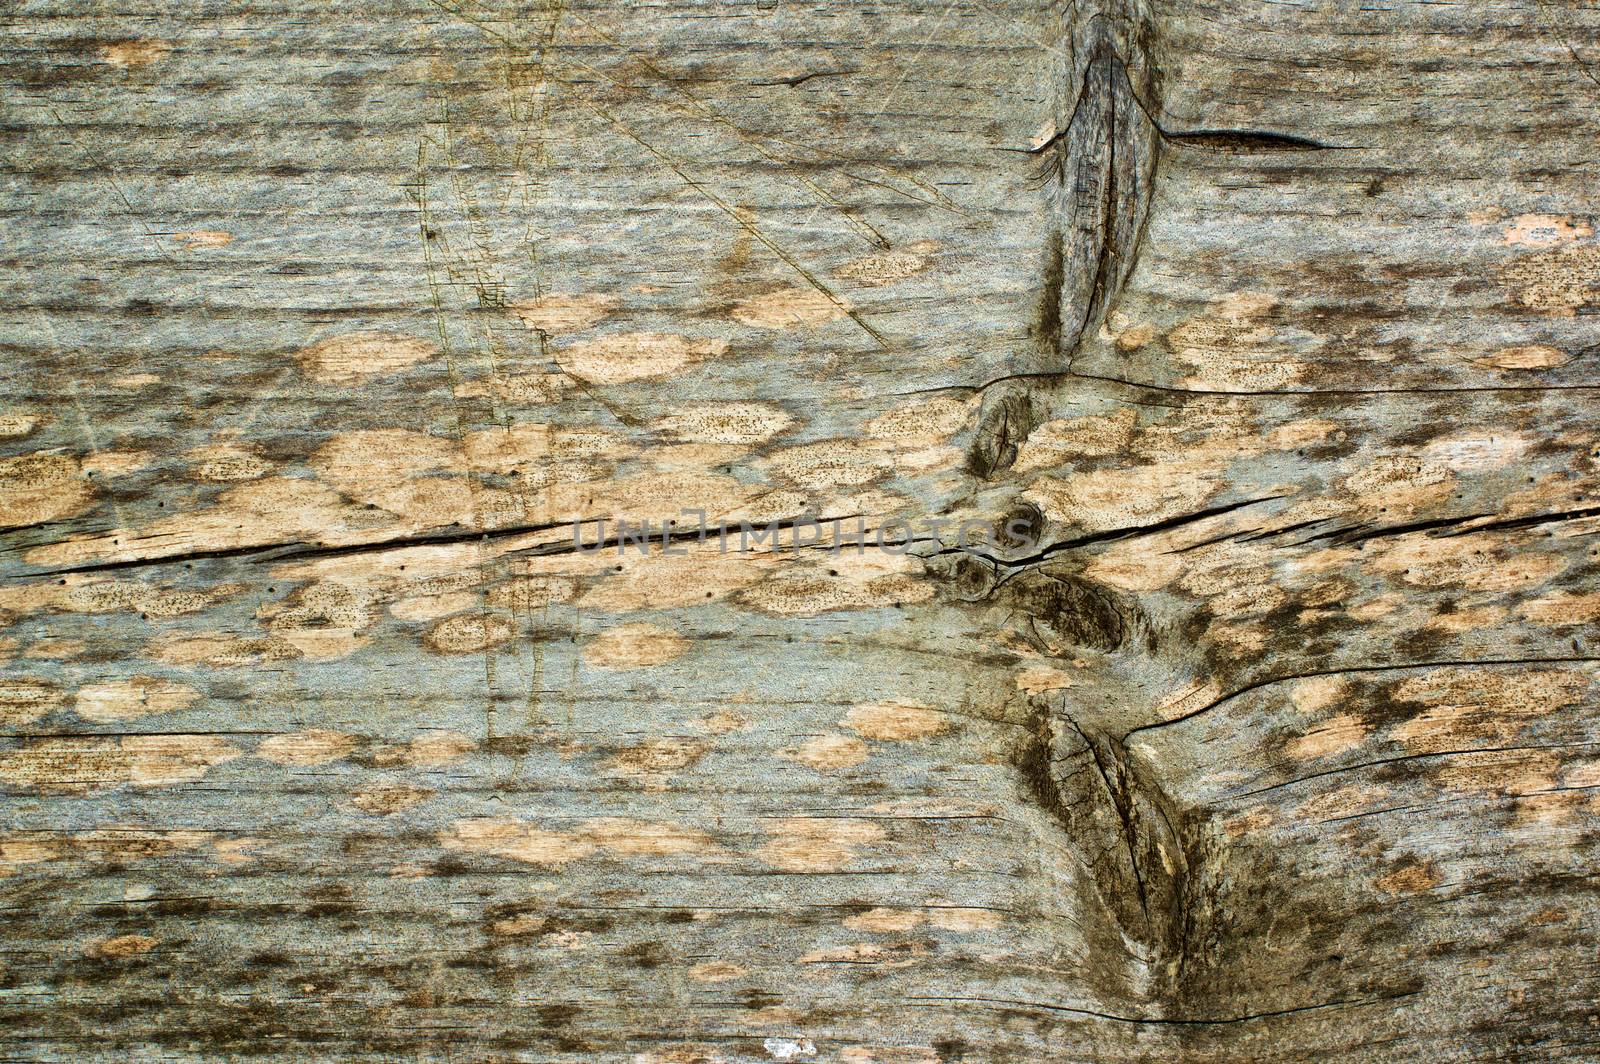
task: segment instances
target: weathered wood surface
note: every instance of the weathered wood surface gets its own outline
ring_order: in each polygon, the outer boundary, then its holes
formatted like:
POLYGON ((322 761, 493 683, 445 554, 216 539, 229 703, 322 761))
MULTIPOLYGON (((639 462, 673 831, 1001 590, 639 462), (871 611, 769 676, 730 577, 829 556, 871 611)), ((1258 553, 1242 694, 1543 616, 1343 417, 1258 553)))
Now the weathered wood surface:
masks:
POLYGON ((42 0, 4 5, 2 613, 0 1053, 8 1059, 637 1061, 1542 1060, 1596 1058, 1596 544, 1600 14, 1575 3, 760 3, 227 2, 99 5, 42 0), (661 521, 687 508, 763 522, 816 514, 917 533, 909 549, 576 553, 566 523, 579 515, 661 521), (1021 529, 975 558, 934 518, 1021 529))

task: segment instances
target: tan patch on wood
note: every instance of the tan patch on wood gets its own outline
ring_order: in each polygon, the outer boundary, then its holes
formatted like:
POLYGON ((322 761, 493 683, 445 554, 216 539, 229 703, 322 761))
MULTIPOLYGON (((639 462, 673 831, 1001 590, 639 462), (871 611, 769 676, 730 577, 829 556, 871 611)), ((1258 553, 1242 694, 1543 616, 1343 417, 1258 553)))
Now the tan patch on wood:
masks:
POLYGON ((248 585, 239 583, 217 585, 209 588, 161 588, 145 583, 108 580, 102 577, 73 574, 66 577, 0 589, 0 609, 22 614, 42 609, 64 612, 97 614, 125 610, 156 618, 165 618, 194 613, 248 590, 248 585))
POLYGON ((1279 450, 1292 450, 1325 440, 1342 438, 1344 433, 1337 422, 1323 418, 1297 420, 1274 428, 1267 434, 1266 439, 1271 448, 1279 450))
POLYGON ((577 596, 578 582, 570 577, 555 575, 531 575, 512 579, 489 587, 485 593, 485 602, 493 608, 524 612, 539 610, 555 604, 569 602, 577 596))
POLYGON ((1297 711, 1308 714, 1324 710, 1350 698, 1352 689, 1347 679, 1339 676, 1329 675, 1306 678, 1298 681, 1290 688, 1291 702, 1297 711))
POLYGON ((1425 587, 1461 586, 1476 591, 1503 592, 1546 581, 1563 570, 1567 563, 1563 556, 1553 553, 1510 554, 1504 540, 1487 533, 1437 538, 1418 534, 1398 538, 1379 550, 1367 550, 1366 564, 1376 570, 1412 586, 1425 587))
POLYGON ((1184 716, 1216 701, 1222 694, 1222 688, 1214 682, 1195 681, 1166 695, 1156 706, 1158 720, 1164 721, 1184 716))
POLYGON ((71 841, 72 848, 87 858, 109 862, 120 862, 145 859, 179 851, 193 851, 215 838, 210 832, 181 829, 168 830, 133 827, 118 827, 112 826, 75 834, 71 841))
POLYGON ((347 629, 313 629, 288 629, 278 634, 279 639, 307 660, 332 660, 348 656, 369 644, 370 640, 347 629))
POLYGON ((204 480, 218 482, 230 482, 256 479, 269 473, 272 467, 252 450, 243 444, 221 443, 194 449, 186 453, 185 458, 192 464, 194 477, 204 480))
POLYGON ((1405 606, 1406 600, 1402 595, 1392 593, 1372 597, 1349 606, 1346 611, 1348 616, 1359 621, 1370 621, 1391 615, 1405 606))
POLYGON ((399 428, 354 431, 337 434, 319 447, 308 463, 322 479, 355 497, 391 486, 400 481, 450 466, 459 454, 455 441, 399 428))
POLYGON ((736 321, 748 326, 770 329, 816 326, 844 317, 848 309, 816 289, 811 287, 795 287, 779 290, 746 299, 736 304, 729 315, 736 321))
POLYGON ((1179 585, 1194 596, 1211 599, 1210 609, 1215 616, 1240 618, 1269 612, 1285 603, 1289 596, 1278 584, 1276 574, 1271 566, 1254 562, 1256 556, 1240 548, 1222 545, 1197 555, 1200 563, 1192 563, 1179 585))
POLYGON ((973 404, 967 401, 948 398, 938 398, 930 400, 903 404, 891 409, 867 422, 865 432, 869 438, 901 445, 930 444, 946 442, 960 432, 975 409, 973 404))
POLYGON ((29 724, 53 712, 66 703, 68 696, 55 683, 42 679, 14 676, 0 677, 0 726, 13 727, 29 724))
POLYGON ((1271 634, 1264 625, 1255 621, 1236 621, 1213 624, 1206 629, 1205 638, 1216 646, 1230 650, 1235 657, 1253 654, 1261 650, 1267 645, 1271 634))
POLYGON ((875 933, 903 933, 916 927, 923 922, 923 914, 918 910, 878 907, 845 918, 842 922, 844 927, 851 930, 875 933))
POLYGON ((648 790, 662 788, 672 775, 694 765, 705 755, 709 748, 706 741, 676 737, 665 737, 649 740, 617 752, 606 760, 605 767, 611 774, 641 780, 648 790))
POLYGON ((730 1064, 729 1060, 711 1046, 701 1043, 685 1043, 670 1048, 644 1051, 633 1055, 630 1064, 730 1064))
POLYGON ((375 785, 360 789, 352 799, 352 804, 364 812, 377 816, 389 816, 413 807, 428 799, 435 793, 432 789, 406 785, 375 785))
POLYGON ((0 526, 29 526, 83 513, 93 506, 96 494, 94 487, 84 475, 78 461, 67 455, 40 452, 0 460, 0 526))
POLYGON ((397 600, 389 606, 389 613, 397 619, 409 622, 427 621, 462 612, 473 607, 478 601, 478 594, 469 590, 446 594, 413 596, 397 600))
POLYGON ((219 550, 276 543, 305 537, 327 544, 360 540, 373 515, 347 503, 335 492, 311 479, 268 477, 224 491, 213 508, 159 520, 135 533, 123 531, 82 537, 34 548, 25 555, 29 563, 44 566, 69 565, 98 560, 128 560, 169 557, 197 550, 219 550))
POLYGON ((1112 335, 1118 351, 1128 352, 1138 350, 1151 344, 1156 336, 1155 326, 1147 322, 1140 322, 1114 331, 1112 335))
POLYGON ((1288 743, 1285 749, 1289 756, 1298 760, 1310 760, 1324 758, 1349 751, 1359 746, 1371 732, 1372 727, 1355 714, 1338 714, 1302 736, 1288 743))
MULTIPOLYGON (((914 446, 909 449, 896 449, 892 456, 893 467, 900 475, 917 475, 958 468, 964 460, 964 453, 959 447, 948 445, 933 446, 914 446)), ((886 514, 896 512, 896 507, 877 508, 863 508, 857 512, 886 514)))
POLYGON ((118 377, 113 379, 109 382, 111 386, 119 389, 132 390, 147 388, 160 382, 161 378, 155 374, 147 373, 138 373, 118 377))
POLYGON ((926 271, 931 264, 931 254, 939 247, 935 241, 918 241, 901 250, 891 251, 859 258, 845 264, 835 271, 838 276, 864 284, 876 286, 894 283, 926 271))
POLYGON ((215 737, 200 735, 138 735, 112 739, 92 737, 64 737, 43 739, 0 753, 0 778, 20 786, 48 792, 81 793, 100 788, 129 784, 140 787, 176 785, 201 779, 214 767, 241 756, 241 750, 215 737))
POLYGON ((1207 314, 1190 318, 1169 332, 1166 339, 1176 362, 1189 367, 1192 373, 1178 382, 1180 387, 1208 390, 1257 391, 1280 389, 1304 378, 1310 367, 1290 357, 1289 348, 1276 342, 1277 328, 1261 319, 1276 305, 1276 298, 1265 293, 1239 292, 1214 300, 1207 314))
POLYGON ((927 738, 947 730, 951 723, 946 715, 920 702, 898 700, 888 700, 857 705, 842 718, 844 726, 869 739, 888 741, 909 741, 927 738))
POLYGON ((1397 685, 1392 696, 1398 701, 1419 703, 1426 707, 1419 715, 1394 729, 1392 734, 1410 749, 1422 752, 1459 749, 1463 743, 1488 740, 1506 742, 1531 720, 1581 700, 1588 687, 1588 676, 1576 670, 1530 669, 1523 671, 1448 666, 1409 678, 1397 685))
POLYGON ((114 66, 126 69, 144 67, 166 57, 172 51, 172 46, 164 41, 152 39, 120 41, 102 46, 99 53, 102 60, 114 66))
MULTIPOLYGON (((809 951, 799 958, 800 964, 823 964, 872 965, 890 969, 907 967, 928 953, 928 945, 922 942, 899 942, 895 943, 856 943, 809 951)), ((788 1059, 795 1059, 802 1055, 808 1058, 813 1054, 807 1053, 790 1055, 788 1059)))
POLYGON ((1351 784, 1306 800, 1296 808, 1293 815, 1295 820, 1307 823, 1318 823, 1372 811, 1391 795, 1385 788, 1371 785, 1351 784))
POLYGON ((767 863, 788 872, 829 872, 843 868, 854 860, 858 849, 886 838, 885 830, 873 821, 847 818, 784 818, 765 822, 763 827, 776 838, 761 847, 760 854, 767 863))
POLYGON ((440 833, 440 841, 445 848, 501 856, 525 863, 554 867, 560 867, 588 856, 598 848, 595 842, 581 835, 544 830, 526 822, 509 818, 483 817, 456 820, 449 831, 440 833))
POLYGON ((170 234, 171 239, 181 245, 183 249, 189 251, 217 249, 231 244, 235 238, 230 232, 218 230, 189 230, 170 234))
POLYGON ((241 752, 235 747, 214 737, 195 735, 151 735, 125 737, 119 741, 120 751, 126 760, 128 781, 136 786, 164 786, 195 781, 205 776, 212 767, 235 759, 241 752))
POLYGON ((1098 531, 1146 524, 1197 510, 1222 486, 1225 465, 1209 459, 1173 460, 1157 464, 1095 470, 1061 477, 1042 476, 1022 496, 1034 504, 1051 520, 1098 531))
POLYGON ((1019 691, 1030 694, 1041 694, 1052 691, 1062 690, 1072 687, 1075 681, 1071 675, 1053 666, 1041 665, 1034 665, 1021 670, 1014 678, 1014 682, 1019 691))
POLYGON ((1274 824, 1275 818, 1271 812, 1263 808, 1257 808, 1224 820, 1221 826, 1229 838, 1236 839, 1262 831, 1274 824))
POLYGON ((259 857, 257 851, 269 845, 269 840, 245 836, 232 839, 222 840, 215 843, 214 850, 217 860, 229 865, 242 865, 251 863, 259 857))
MULTIPOLYGON (((53 638, 38 641, 27 646, 23 653, 24 658, 40 660, 67 660, 84 657, 89 651, 89 645, 85 640, 73 638, 53 638)), ((5 637, 0 637, 0 645, 4 644, 5 637)), ((4 711, 0 711, 1 718, 4 711)))
POLYGON ((1457 479, 1447 467, 1407 453, 1380 458, 1344 478, 1343 484, 1345 491, 1360 510, 1369 513, 1384 511, 1392 515, 1403 515, 1426 509, 1449 498, 1456 491, 1457 479))
POLYGON ((1591 623, 1600 619, 1600 592, 1583 593, 1571 592, 1558 592, 1524 603, 1518 607, 1518 612, 1528 620, 1538 624, 1557 626, 1566 626, 1591 623))
POLYGON ((590 948, 593 933, 576 931, 562 931, 548 935, 548 941, 561 948, 571 951, 580 951, 590 948))
POLYGON ((257 757, 285 766, 316 766, 343 759, 355 750, 358 741, 354 736, 329 730, 313 728, 297 732, 273 736, 262 741, 255 752, 257 757))
POLYGON ((806 489, 823 490, 864 485, 888 476, 893 470, 892 455, 874 441, 839 437, 777 450, 767 459, 767 465, 777 477, 806 489))
POLYGON ((91 476, 103 478, 115 478, 139 471, 155 463, 158 459, 151 452, 135 450, 106 450, 90 452, 81 459, 81 467, 84 473, 91 476))
POLYGON ((736 712, 724 710, 698 719, 694 724, 700 729, 714 735, 727 734, 748 729, 750 725, 748 718, 736 712))
POLYGON ((764 442, 787 431, 796 424, 796 420, 788 411, 774 403, 760 402, 718 402, 677 407, 651 424, 652 430, 670 439, 694 443, 752 445, 764 442))
POLYGON ((431 649, 443 654, 478 653, 509 641, 516 635, 517 625, 512 619, 498 614, 475 612, 450 617, 435 624, 424 637, 424 641, 431 649))
POLYGON ((1571 360, 1566 352, 1548 345, 1532 344, 1502 348, 1479 360, 1475 360, 1480 365, 1502 370, 1522 371, 1558 368, 1571 360))
POLYGON ((637 449, 625 436, 613 431, 591 427, 557 427, 529 424, 470 432, 463 439, 461 449, 469 468, 504 475, 514 473, 523 475, 526 483, 536 487, 562 479, 560 468, 565 463, 579 462, 573 468, 585 472, 610 467, 581 463, 586 459, 615 460, 631 456, 637 449))
POLYGON ((854 1045, 845 1047, 840 1050, 839 1064, 946 1064, 935 1047, 918 1045, 881 1046, 877 1045, 854 1045))
POLYGON ((1523 306, 1552 315, 1569 317, 1600 299, 1600 246, 1589 244, 1575 244, 1522 257, 1503 267, 1501 274, 1504 282, 1514 290, 1516 301, 1523 306))
POLYGON ((480 380, 462 381, 454 386, 452 393, 461 398, 492 397, 513 405, 546 405, 558 403, 574 388, 574 381, 563 373, 538 372, 494 377, 480 380))
POLYGON ((927 602, 936 593, 932 582, 921 578, 923 563, 912 556, 873 549, 860 553, 847 546, 838 553, 810 563, 794 562, 739 595, 739 601, 759 611, 778 616, 808 616, 831 612, 870 609, 927 602))
POLYGON ((1490 750, 1451 756, 1430 774, 1439 784, 1452 790, 1493 794, 1520 795, 1550 790, 1560 769, 1560 758, 1553 753, 1545 750, 1490 750))
POLYGON ((1572 765, 1565 766, 1562 776, 1563 785, 1567 787, 1588 789, 1600 786, 1600 759, 1572 765))
POLYGON ((184 850, 195 850, 213 838, 210 832, 109 826, 68 836, 53 832, 22 832, 0 837, 0 875, 12 874, 8 867, 56 860, 79 858, 84 860, 122 864, 184 850))
POLYGON ((1515 818, 1519 825, 1531 825, 1543 827, 1558 827, 1577 823, 1579 814, 1585 802, 1589 800, 1589 795, 1572 792, 1549 792, 1526 795, 1518 798, 1514 804, 1515 818))
POLYGON ((176 635, 160 637, 146 647, 147 656, 168 665, 193 668, 202 665, 214 667, 246 667, 298 657, 300 652, 281 638, 253 639, 217 633, 192 636, 176 635))
POLYGON ((729 961, 710 961, 697 964, 689 968, 688 977, 695 982, 712 984, 730 981, 746 974, 747 968, 729 961))
MULTIPOLYGON (((1500 509, 1501 515, 1509 517, 1533 515, 1548 509, 1561 510, 1570 504, 1575 497, 1582 498, 1595 494, 1596 484, 1589 477, 1577 478, 1566 470, 1540 476, 1526 489, 1510 493, 1503 498, 1500 509)), ((1556 533, 1564 538, 1594 530, 1600 526, 1592 516, 1575 520, 1556 533)), ((1585 436, 1560 442, 1590 451, 1600 445, 1600 441, 1585 436)))
POLYGON ((306 628, 332 628, 352 631, 364 629, 373 624, 375 617, 373 605, 376 594, 370 589, 359 585, 329 580, 316 582, 297 589, 281 600, 263 604, 255 614, 272 630, 283 631, 306 628))
MULTIPOLYGON (((635 525, 650 518, 658 529, 661 521, 681 515, 684 510, 701 508, 714 517, 720 514, 732 522, 747 514, 741 513, 742 505, 763 493, 761 486, 742 483, 731 476, 693 471, 653 471, 639 475, 614 479, 601 483, 554 484, 545 494, 547 519, 569 522, 581 516, 586 519, 604 516, 613 521, 622 516, 635 525)), ((556 534, 567 543, 573 542, 570 524, 556 534)), ((592 542, 592 527, 586 533, 592 542)))
POLYGON ((1425 460, 1456 472, 1478 474, 1502 468, 1524 457, 1539 441, 1532 433, 1500 432, 1476 430, 1453 433, 1429 442, 1422 451, 1425 460))
POLYGON ((631 549, 620 558, 611 553, 603 556, 612 563, 603 579, 579 600, 580 608, 617 613, 650 609, 665 610, 719 601, 759 581, 772 566, 771 558, 728 551, 714 541, 704 546, 677 545, 670 555, 658 549, 643 557, 631 549))
POLYGON ((616 384, 675 375, 698 363, 725 354, 728 342, 721 339, 691 339, 682 335, 652 332, 637 332, 605 336, 566 347, 554 353, 557 363, 564 371, 581 380, 593 384, 616 384))
POLYGON ((404 519, 404 524, 414 528, 449 526, 492 528, 516 523, 524 517, 524 500, 518 496, 503 490, 477 486, 465 475, 426 476, 404 481, 370 483, 351 493, 354 497, 404 519))
POLYGON ((603 669, 622 670, 660 666, 683 655, 692 647, 691 641, 676 633, 650 623, 640 622, 618 626, 603 631, 583 649, 582 658, 590 666, 603 669))
POLYGON ((1443 877, 1431 863, 1413 860, 1403 864, 1374 882, 1381 891, 1392 894, 1412 894, 1425 892, 1439 885, 1442 881, 1443 877))
POLYGON ((937 906, 926 909, 926 916, 930 925, 953 932, 970 933, 994 930, 1002 925, 1003 917, 1001 913, 990 909, 971 907, 949 906, 937 906))
POLYGON ((0 412, 0 439, 21 439, 31 434, 48 418, 44 415, 30 411, 10 410, 0 412))
POLYGON ((663 470, 684 471, 703 471, 726 466, 748 454, 748 446, 733 444, 683 443, 662 445, 648 449, 642 457, 651 467, 663 470))
POLYGON ((187 708, 200 698, 199 692, 188 685, 145 676, 137 676, 126 680, 84 686, 76 694, 75 711, 79 717, 96 722, 135 718, 174 712, 187 708))
POLYGON ((821 772, 853 767, 867 760, 870 750, 866 743, 857 738, 836 734, 825 734, 808 739, 796 749, 782 755, 789 759, 821 772))
POLYGON ((362 330, 333 337, 314 343, 295 352, 294 356, 306 376, 315 381, 328 384, 353 384, 378 376, 391 374, 438 356, 436 344, 405 334, 379 330, 362 330))
POLYGON ((679 855, 710 852, 715 846, 703 832, 670 823, 653 823, 624 818, 598 818, 584 822, 570 832, 549 831, 523 821, 506 818, 470 818, 456 821, 450 831, 440 833, 441 842, 446 848, 489 853, 530 864, 560 867, 603 850, 619 857, 679 855))
POLYGON ((1486 630, 1502 623, 1508 612, 1502 607, 1486 607, 1458 608, 1436 613, 1425 625, 1426 629, 1456 633, 1486 630))
POLYGON ((576 331, 588 328, 607 316, 619 303, 615 297, 598 294, 550 294, 541 297, 514 301, 508 304, 509 309, 529 328, 551 333, 576 331))
POLYGON ((103 957, 121 959, 139 955, 148 952, 156 946, 160 940, 154 937, 136 934, 127 934, 103 939, 90 944, 86 951, 90 954, 103 957))
POLYGON ((717 848, 709 836, 702 831, 671 823, 641 821, 636 819, 611 817, 588 820, 580 826, 579 831, 609 853, 622 857, 645 856, 662 856, 709 853, 717 848))
POLYGON ((1595 234, 1592 226, 1581 222, 1574 223, 1570 218, 1555 215, 1531 213, 1517 216, 1502 229, 1503 243, 1508 246, 1522 246, 1538 248, 1552 247, 1591 237, 1595 234))
POLYGON ((406 744, 382 749, 374 755, 374 762, 381 766, 401 764, 429 768, 443 767, 454 763, 477 748, 477 743, 466 736, 453 732, 445 731, 418 736, 406 744))
POLYGON ((1151 591, 1163 588, 1182 575, 1185 564, 1183 555, 1162 550, 1140 541, 1136 540, 1112 547, 1085 568, 1084 575, 1090 580, 1113 587, 1133 591, 1151 591))
POLYGON ((536 934, 548 925, 548 918, 526 913, 493 922, 491 930, 497 935, 515 937, 536 934))
POLYGON ((1059 467, 1076 458, 1108 456, 1125 452, 1132 440, 1137 416, 1133 408, 1124 408, 1108 416, 1088 416, 1047 421, 1037 426, 1020 445, 1013 469, 1019 473, 1059 467))

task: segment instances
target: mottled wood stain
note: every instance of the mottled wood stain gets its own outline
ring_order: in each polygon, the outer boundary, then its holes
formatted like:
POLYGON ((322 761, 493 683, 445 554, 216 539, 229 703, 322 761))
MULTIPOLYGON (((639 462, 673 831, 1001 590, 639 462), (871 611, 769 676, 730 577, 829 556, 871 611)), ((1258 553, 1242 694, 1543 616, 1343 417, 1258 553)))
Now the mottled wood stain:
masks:
POLYGON ((1594 1059, 1595 1030, 1600 452, 1594 158, 1600 17, 1572 3, 1356 6, 1164 2, 575 5, 448 0, 90 7, 38 0, 2 14, 6 297, 0 308, 0 1054, 8 1059, 951 1062, 1594 1059), (654 522, 651 545, 578 549, 572 521, 654 522), (694 535, 700 516, 785 532, 740 552, 694 535))

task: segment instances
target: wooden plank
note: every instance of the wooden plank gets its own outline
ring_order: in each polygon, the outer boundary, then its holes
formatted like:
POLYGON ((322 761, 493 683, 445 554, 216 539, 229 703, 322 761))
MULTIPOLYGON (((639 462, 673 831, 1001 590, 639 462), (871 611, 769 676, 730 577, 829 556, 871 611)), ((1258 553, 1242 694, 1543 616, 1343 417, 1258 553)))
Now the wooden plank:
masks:
POLYGON ((0 894, 0 1051, 9 1059, 307 1059, 700 1062, 1593 1059, 1596 790, 1597 262, 1593 176, 1600 14, 1573 4, 988 3, 587 3, 458 0, 82 5, 36 0, 4 9, 0 356, 0 894), (654 543, 589 550, 597 519, 654 526, 654 543))

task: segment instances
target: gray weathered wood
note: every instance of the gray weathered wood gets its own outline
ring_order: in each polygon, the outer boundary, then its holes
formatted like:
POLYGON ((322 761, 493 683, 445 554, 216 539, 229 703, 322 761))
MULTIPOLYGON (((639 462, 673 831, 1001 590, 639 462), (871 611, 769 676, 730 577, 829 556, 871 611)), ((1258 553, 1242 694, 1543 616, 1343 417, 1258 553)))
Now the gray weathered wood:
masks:
POLYGON ((1597 362, 1600 13, 1570 3, 890 3, 381 1, 91 5, 31 0, 0 13, 4 186, 0 385, 0 788, 0 1051, 7 1059, 951 1062, 1594 1059, 1596 975, 1597 362), (735 523, 857 517, 888 546, 832 552, 829 542, 727 553, 681 536, 646 553, 574 550, 573 519, 681 520, 693 508, 735 523), (960 521, 997 531, 980 555, 960 549, 960 521))

